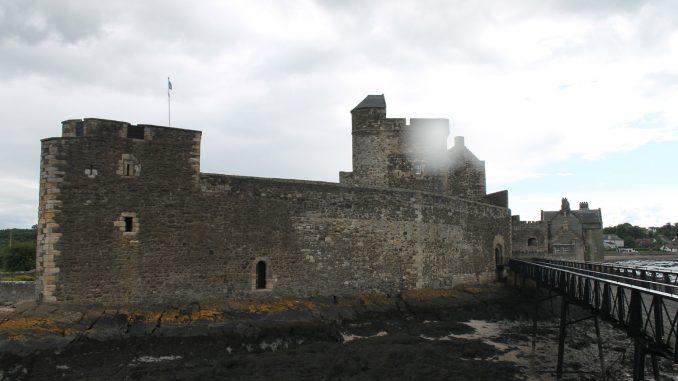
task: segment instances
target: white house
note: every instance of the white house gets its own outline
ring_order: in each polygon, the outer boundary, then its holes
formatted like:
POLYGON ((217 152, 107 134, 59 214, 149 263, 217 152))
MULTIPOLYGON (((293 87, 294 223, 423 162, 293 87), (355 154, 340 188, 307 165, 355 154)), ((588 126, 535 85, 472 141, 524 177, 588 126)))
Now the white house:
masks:
POLYGON ((624 240, 618 236, 614 234, 606 234, 604 235, 603 236, 603 246, 607 249, 616 249, 624 246, 624 240))
POLYGON ((667 243, 663 244, 660 248, 661 251, 668 252, 678 252, 678 243, 675 239, 674 241, 667 243))

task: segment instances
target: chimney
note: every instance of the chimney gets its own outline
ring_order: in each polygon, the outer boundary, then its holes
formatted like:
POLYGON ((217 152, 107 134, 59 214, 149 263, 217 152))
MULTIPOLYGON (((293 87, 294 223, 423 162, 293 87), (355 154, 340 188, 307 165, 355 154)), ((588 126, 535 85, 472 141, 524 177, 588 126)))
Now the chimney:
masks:
POLYGON ((462 136, 457 136, 454 138, 455 146, 462 147, 464 146, 464 137, 462 136))
POLYGON ((588 202, 580 202, 579 205, 579 209, 582 210, 588 210, 589 208, 588 202))

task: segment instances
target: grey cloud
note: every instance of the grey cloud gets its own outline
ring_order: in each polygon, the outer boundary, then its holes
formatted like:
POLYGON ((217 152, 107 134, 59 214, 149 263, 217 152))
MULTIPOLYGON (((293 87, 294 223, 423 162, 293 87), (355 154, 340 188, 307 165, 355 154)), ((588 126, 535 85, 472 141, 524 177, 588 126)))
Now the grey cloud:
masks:
POLYGON ((672 89, 678 88, 678 71, 674 72, 668 71, 663 71, 659 72, 655 72, 647 74, 643 79, 643 83, 650 87, 659 86, 657 85, 665 86, 672 89))
POLYGON ((118 83, 120 90, 136 90, 145 82, 141 79, 156 75, 160 65, 171 65, 179 71, 184 67, 218 58, 236 39, 236 29, 241 26, 236 19, 229 20, 227 11, 224 17, 213 17, 211 22, 202 21, 199 7, 186 7, 184 3, 174 2, 116 2, 107 4, 90 2, 28 0, 16 2, 7 1, 0 3, 0 54, 4 58, 0 63, 0 78, 10 79, 30 75, 58 78, 65 83, 96 85, 115 88, 118 83))
POLYGON ((598 0, 594 1, 584 0, 561 0, 555 2, 560 9, 573 12, 582 13, 590 13, 598 15, 606 15, 612 13, 629 13, 636 12, 651 1, 647 0, 598 0))
MULTIPOLYGON (((543 69, 569 58, 595 65, 602 60, 636 59, 646 53, 651 57, 664 57, 656 52, 667 40, 678 11, 667 3, 570 2, 422 1, 317 1, 311 4, 310 14, 319 13, 324 24, 318 31, 311 25, 288 34, 285 27, 296 11, 309 3, 269 2, 264 10, 259 2, 241 3, 249 9, 236 9, 235 1, 189 4, 175 0, 95 2, 0 0, 0 82, 18 84, 1 99, 17 101, 0 103, 4 128, 30 128, 31 135, 15 135, 4 152, 0 171, 13 177, 38 176, 38 138, 59 135, 59 120, 78 117, 108 117, 132 122, 166 124, 165 76, 173 76, 172 123, 178 127, 203 130, 202 170, 223 173, 335 180, 337 170, 350 170, 350 110, 368 93, 387 93, 391 116, 420 116, 463 117, 468 123, 468 141, 475 153, 492 163, 497 141, 485 137, 493 126, 479 127, 477 117, 446 100, 434 109, 421 109, 434 93, 441 98, 455 94, 438 90, 456 86, 447 82, 463 75, 492 91, 494 84, 481 83, 488 77, 526 74, 524 65, 543 69), (513 63, 512 41, 501 46, 493 37, 524 22, 560 22, 572 17, 587 30, 556 32, 550 56, 513 63), (618 14, 632 31, 628 41, 623 40, 605 23, 618 14), (269 30, 259 21, 268 17, 277 25, 269 30), (35 110, 37 115, 29 119, 20 114, 35 110), (411 108, 403 113, 395 99, 411 108)), ((528 166, 552 156, 563 136, 527 133, 520 135, 520 121, 506 120, 506 128, 495 132, 501 141, 503 134, 514 136, 515 152, 522 143, 528 147, 519 165, 528 166)), ((647 75, 641 90, 650 94, 663 94, 675 88, 675 74, 667 72, 647 75)), ((474 89, 459 87, 458 92, 475 98, 474 89)), ((452 122, 453 136, 461 130, 452 122)))
POLYGON ((102 15, 95 3, 70 1, 25 0, 17 1, 6 0, 0 3, 0 40, 15 39, 33 45, 37 44, 48 38, 54 38, 68 44, 76 43, 86 38, 98 35, 101 31, 101 23, 102 15))

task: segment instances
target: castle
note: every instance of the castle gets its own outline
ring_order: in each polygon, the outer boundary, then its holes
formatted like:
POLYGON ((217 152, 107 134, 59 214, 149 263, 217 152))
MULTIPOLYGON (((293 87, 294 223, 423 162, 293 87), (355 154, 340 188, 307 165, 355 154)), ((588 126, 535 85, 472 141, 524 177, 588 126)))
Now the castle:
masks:
POLYGON ((250 297, 336 295, 369 292, 395 293, 406 289, 449 287, 459 283, 490 281, 511 250, 511 219, 506 191, 486 195, 484 164, 467 149, 459 136, 448 150, 449 121, 445 119, 387 119, 384 95, 370 95, 352 110, 353 171, 340 173, 340 183, 245 177, 200 172, 201 131, 92 119, 63 121, 61 137, 42 139, 41 154, 36 293, 38 301, 117 304, 183 301, 219 301, 231 297, 250 297))
POLYGON ((589 209, 588 202, 579 202, 579 210, 572 210, 567 199, 563 197, 560 211, 541 211, 541 221, 521 221, 518 215, 512 216, 512 257, 545 257, 557 259, 588 261, 603 261, 604 257, 603 238, 602 213, 600 209, 589 209))

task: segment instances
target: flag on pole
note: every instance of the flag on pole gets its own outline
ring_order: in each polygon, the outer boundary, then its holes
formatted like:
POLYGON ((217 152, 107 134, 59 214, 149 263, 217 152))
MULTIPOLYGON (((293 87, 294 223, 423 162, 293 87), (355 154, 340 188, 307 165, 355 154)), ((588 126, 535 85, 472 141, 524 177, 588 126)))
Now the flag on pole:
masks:
POLYGON ((172 84, 170 80, 170 77, 168 77, 167 80, 167 84, 168 88, 167 92, 168 98, 168 126, 171 126, 171 114, 170 95, 170 90, 172 90, 172 84))

